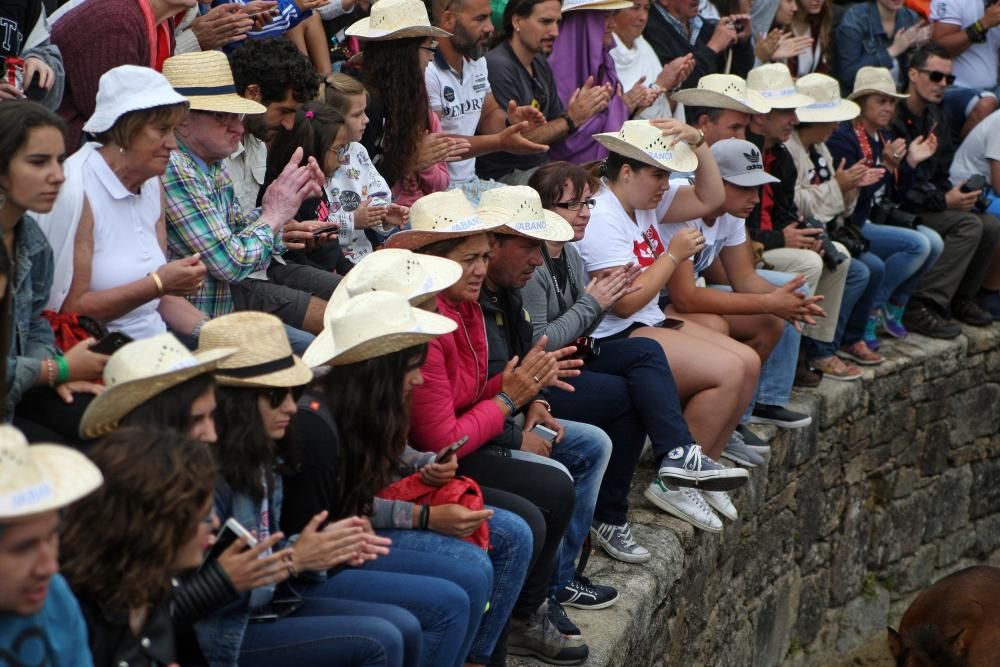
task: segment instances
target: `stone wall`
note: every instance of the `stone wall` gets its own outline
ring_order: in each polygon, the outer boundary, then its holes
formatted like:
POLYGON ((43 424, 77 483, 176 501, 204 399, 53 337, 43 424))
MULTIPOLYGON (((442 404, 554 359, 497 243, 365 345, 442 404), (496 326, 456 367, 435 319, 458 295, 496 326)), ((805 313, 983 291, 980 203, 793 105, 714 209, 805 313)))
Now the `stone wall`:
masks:
POLYGON ((751 471, 751 482, 733 497, 742 517, 718 536, 697 531, 655 509, 640 495, 653 473, 651 464, 642 466, 633 489, 633 526, 639 542, 655 553, 651 563, 631 566, 595 555, 587 573, 597 581, 619 586, 624 598, 617 607, 597 612, 570 611, 592 646, 591 665, 769 666, 774 665, 886 664, 885 625, 897 625, 903 611, 917 593, 947 573, 975 563, 1000 563, 1000 326, 949 341, 920 338, 885 345, 891 360, 854 384, 825 380, 819 389, 795 393, 794 402, 814 415, 813 426, 799 431, 779 431, 772 440, 773 451, 767 469, 751 471))

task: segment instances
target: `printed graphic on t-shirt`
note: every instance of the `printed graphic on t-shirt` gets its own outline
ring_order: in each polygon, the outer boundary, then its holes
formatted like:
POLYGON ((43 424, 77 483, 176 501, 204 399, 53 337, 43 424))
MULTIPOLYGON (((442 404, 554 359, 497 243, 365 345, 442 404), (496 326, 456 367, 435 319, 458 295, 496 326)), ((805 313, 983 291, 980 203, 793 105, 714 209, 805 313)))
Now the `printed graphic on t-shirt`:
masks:
POLYGON ((642 240, 635 240, 633 243, 633 253, 639 266, 644 268, 653 264, 656 260, 665 250, 659 234, 654 226, 649 226, 642 234, 642 240))

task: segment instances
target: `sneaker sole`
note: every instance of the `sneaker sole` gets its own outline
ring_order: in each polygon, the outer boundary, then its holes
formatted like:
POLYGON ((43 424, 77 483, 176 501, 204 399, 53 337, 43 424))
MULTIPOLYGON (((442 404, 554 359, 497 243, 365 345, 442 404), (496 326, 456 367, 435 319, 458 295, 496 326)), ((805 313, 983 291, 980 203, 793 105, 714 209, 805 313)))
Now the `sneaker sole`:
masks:
POLYGON ((532 648, 515 646, 507 644, 507 653, 510 655, 533 657, 547 664, 560 665, 579 665, 584 663, 589 657, 589 653, 581 658, 575 658, 561 659, 548 656, 532 648))
POLYGON ((650 502, 665 512, 702 530, 714 533, 722 532, 722 526, 717 527, 697 521, 692 517, 684 513, 677 509, 672 505, 663 501, 646 489, 643 494, 650 502))
POLYGON ((757 424, 768 424, 777 426, 788 429, 796 429, 808 427, 812 422, 812 416, 807 416, 801 420, 791 421, 755 416, 751 414, 750 423, 757 424))
MULTIPOLYGON (((598 610, 607 608, 617 603, 621 595, 616 593, 616 596, 612 599, 603 603, 589 604, 584 604, 575 602, 559 600, 560 604, 565 608, 571 608, 583 610, 598 610)), ((558 600, 558 595, 556 599, 558 600)))
POLYGON ((848 352, 839 349, 835 354, 842 359, 848 360, 862 366, 876 366, 885 362, 885 357, 877 361, 867 360, 848 352))
MULTIPOLYGON (((740 465, 750 468, 757 468, 760 464, 744 459, 742 459, 724 450, 721 457, 740 465)), ((706 489, 709 490, 726 490, 724 489, 706 489)))
POLYGON ((645 554, 636 555, 614 549, 595 529, 591 528, 590 531, 593 541, 600 545, 607 554, 613 558, 622 562, 635 564, 648 562, 651 558, 652 554, 648 552, 645 554))
POLYGON ((748 481, 749 475, 745 470, 728 468, 723 471, 703 471, 699 473, 672 468, 668 468, 669 473, 665 473, 663 468, 658 471, 658 478, 669 484, 676 486, 691 487, 711 491, 730 491, 741 487, 748 481), (688 476, 680 476, 686 472, 688 476), (693 478, 692 475, 699 475, 693 478))

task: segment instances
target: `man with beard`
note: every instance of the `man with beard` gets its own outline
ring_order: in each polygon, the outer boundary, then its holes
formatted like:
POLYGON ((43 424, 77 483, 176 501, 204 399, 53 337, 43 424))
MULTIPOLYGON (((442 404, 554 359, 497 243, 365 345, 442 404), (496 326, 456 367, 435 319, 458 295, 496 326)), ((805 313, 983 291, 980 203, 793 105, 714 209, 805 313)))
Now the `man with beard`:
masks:
POLYGON ((497 151, 523 155, 542 153, 548 148, 527 138, 522 133, 545 123, 545 118, 540 110, 531 106, 520 106, 512 99, 505 110, 498 104, 491 91, 485 54, 494 29, 490 19, 490 0, 434 0, 434 26, 451 33, 451 37, 440 41, 432 63, 425 69, 425 81, 431 108, 440 116, 443 133, 468 137, 472 146, 465 159, 449 164, 451 186, 461 189, 473 203, 478 203, 481 191, 500 185, 492 181, 480 181, 476 175, 475 156, 497 151))

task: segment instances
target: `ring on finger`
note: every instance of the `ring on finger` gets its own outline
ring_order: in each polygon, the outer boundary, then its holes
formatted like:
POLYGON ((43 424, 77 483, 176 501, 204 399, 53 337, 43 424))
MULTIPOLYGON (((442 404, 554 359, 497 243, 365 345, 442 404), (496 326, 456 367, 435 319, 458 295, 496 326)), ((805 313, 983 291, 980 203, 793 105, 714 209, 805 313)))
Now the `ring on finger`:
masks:
POLYGON ((536 384, 541 384, 541 380, 539 379, 537 375, 535 375, 534 377, 533 375, 533 379, 536 384))

